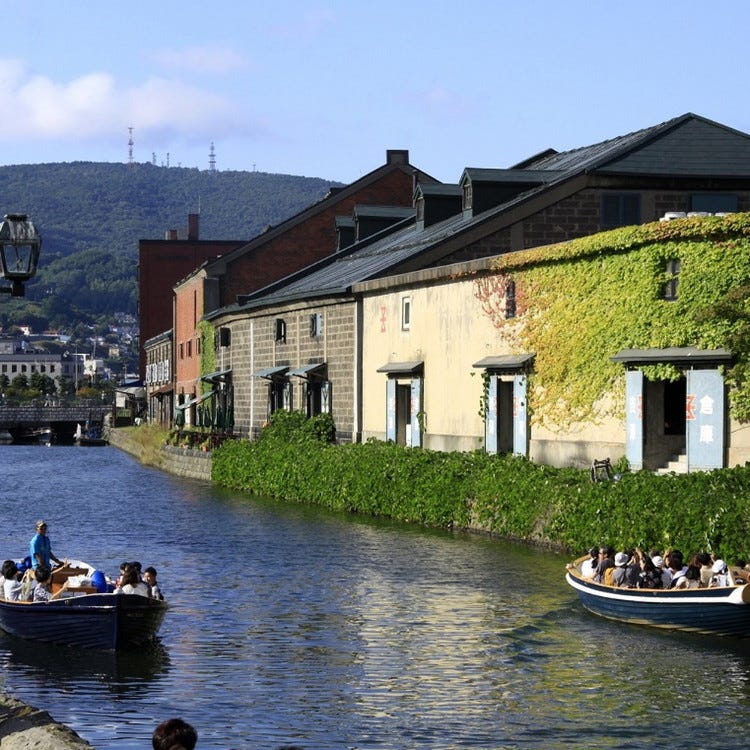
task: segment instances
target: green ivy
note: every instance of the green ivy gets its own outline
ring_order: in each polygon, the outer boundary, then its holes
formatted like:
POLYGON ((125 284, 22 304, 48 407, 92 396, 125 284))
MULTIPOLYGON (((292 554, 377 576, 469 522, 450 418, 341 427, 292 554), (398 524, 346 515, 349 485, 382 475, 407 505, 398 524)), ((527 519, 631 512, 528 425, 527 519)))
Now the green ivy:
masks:
MULTIPOLYGON (((215 328, 209 321, 199 321, 197 328, 201 341, 200 366, 200 372, 202 376, 217 371, 215 343, 215 328)), ((202 394, 210 391, 212 387, 211 384, 201 381, 202 394)))
MULTIPOLYGON (((599 422, 606 417, 621 417, 624 406, 624 382, 621 365, 610 360, 620 349, 692 346, 700 348, 735 347, 740 340, 750 344, 750 334, 741 337, 742 326, 750 330, 746 306, 744 319, 729 303, 736 295, 736 290, 750 284, 750 214, 735 214, 725 217, 694 218, 619 229, 561 244, 503 255, 496 262, 497 271, 514 279, 518 304, 517 318, 505 320, 495 315, 492 322, 510 349, 537 353, 529 400, 533 420, 551 429, 568 429, 577 422, 599 422), (668 301, 663 298, 667 261, 676 259, 681 263, 677 300, 668 301)), ((739 365, 727 372, 731 413, 736 419, 750 420, 749 346, 734 350, 739 365)), ((654 366, 645 374, 670 380, 680 375, 673 366, 654 366)))
POLYGON ((227 487, 284 500, 309 503, 340 511, 355 512, 434 527, 474 529, 578 552, 605 542, 618 547, 681 548, 686 554, 708 549, 731 561, 750 558, 750 467, 662 477, 646 472, 625 473, 619 481, 592 483, 588 471, 536 465, 522 457, 490 455, 480 451, 468 453, 431 451, 372 440, 364 444, 331 445, 325 433, 299 413, 278 412, 258 441, 233 440, 213 451, 213 480, 227 487))

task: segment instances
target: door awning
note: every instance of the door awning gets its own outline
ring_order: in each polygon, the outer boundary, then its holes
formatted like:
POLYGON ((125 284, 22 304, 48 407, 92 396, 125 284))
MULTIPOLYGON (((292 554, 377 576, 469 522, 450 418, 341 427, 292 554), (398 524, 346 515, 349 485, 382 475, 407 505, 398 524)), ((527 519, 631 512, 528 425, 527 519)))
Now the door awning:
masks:
POLYGON ((423 361, 409 361, 405 362, 390 362, 378 368, 377 372, 389 374, 387 375, 391 376, 422 374, 423 369, 423 361))
POLYGON ((226 376, 232 372, 232 368, 227 369, 218 371, 210 373, 200 376, 200 380, 207 382, 215 383, 226 377, 226 376))
POLYGON ((476 362, 471 366, 496 372, 517 372, 524 369, 532 362, 535 357, 535 353, 524 353, 526 354, 488 356, 476 362))
POLYGON ((149 397, 160 397, 173 392, 174 388, 173 384, 169 383, 157 388, 150 392, 149 397))
POLYGON ((628 366, 650 365, 663 363, 686 366, 695 365, 704 365, 728 363, 733 359, 732 353, 725 349, 701 350, 691 347, 673 347, 657 349, 624 349, 611 357, 612 361, 628 366))
POLYGON ((208 399, 215 395, 214 390, 209 392, 193 398, 186 402, 182 404, 178 404, 175 409, 182 410, 187 409, 208 399))
POLYGON ((256 371, 253 375, 255 377, 270 379, 279 378, 283 376, 288 372, 289 368, 288 366, 275 366, 256 371))
POLYGON ((287 375, 298 377, 305 379, 308 379, 312 377, 322 377, 326 367, 326 363, 316 363, 314 364, 308 364, 289 371, 287 375))

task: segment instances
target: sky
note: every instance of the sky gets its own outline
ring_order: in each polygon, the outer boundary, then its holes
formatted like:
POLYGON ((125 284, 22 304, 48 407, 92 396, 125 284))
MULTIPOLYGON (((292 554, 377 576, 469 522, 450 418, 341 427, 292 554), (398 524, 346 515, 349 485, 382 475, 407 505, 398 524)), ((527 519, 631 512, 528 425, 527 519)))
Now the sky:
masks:
POLYGON ((661 0, 555 0, 401 0, 279 0, 275 2, 251 0, 130 0, 120 3, 86 0, 1 1, 4 40, 0 50, 0 165, 82 161, 152 162, 161 166, 210 169, 212 156, 218 171, 241 170, 300 175, 348 183, 384 164, 387 149, 408 149, 411 164, 443 182, 458 182, 464 167, 505 168, 550 147, 561 151, 595 143, 691 112, 750 133, 747 42, 750 6, 746 0, 661 0))

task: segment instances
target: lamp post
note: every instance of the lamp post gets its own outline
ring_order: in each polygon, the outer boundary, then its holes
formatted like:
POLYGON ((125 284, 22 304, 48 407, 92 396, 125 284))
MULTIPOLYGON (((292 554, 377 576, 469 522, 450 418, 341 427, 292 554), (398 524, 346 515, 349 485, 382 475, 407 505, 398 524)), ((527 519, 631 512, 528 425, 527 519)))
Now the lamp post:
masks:
POLYGON ((41 238, 33 224, 25 214, 6 214, 0 224, 0 275, 12 283, 8 286, 0 287, 0 293, 7 293, 15 297, 21 297, 25 295, 24 283, 36 274, 41 244, 41 238))

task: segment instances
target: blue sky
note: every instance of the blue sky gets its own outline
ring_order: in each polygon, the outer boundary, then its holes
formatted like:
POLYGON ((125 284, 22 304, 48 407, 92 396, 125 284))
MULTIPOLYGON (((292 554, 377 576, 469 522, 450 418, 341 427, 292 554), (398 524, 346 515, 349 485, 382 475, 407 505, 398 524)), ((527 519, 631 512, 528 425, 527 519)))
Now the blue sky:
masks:
POLYGON ((134 161, 207 169, 212 141, 217 170, 253 170, 311 176, 348 182, 384 163, 386 149, 409 149, 411 163, 444 182, 456 182, 465 166, 506 167, 550 146, 562 151, 630 132, 690 111, 750 133, 746 70, 750 2, 729 0, 671 2, 571 0, 356 1, 155 0, 114 3, 88 0, 37 0, 18 4, 3 0, 3 43, 0 49, 0 89, 4 111, 0 121, 0 164, 88 161, 127 162, 131 126, 134 161))

